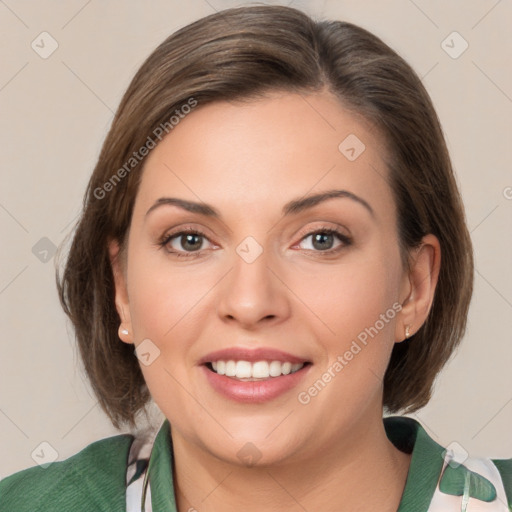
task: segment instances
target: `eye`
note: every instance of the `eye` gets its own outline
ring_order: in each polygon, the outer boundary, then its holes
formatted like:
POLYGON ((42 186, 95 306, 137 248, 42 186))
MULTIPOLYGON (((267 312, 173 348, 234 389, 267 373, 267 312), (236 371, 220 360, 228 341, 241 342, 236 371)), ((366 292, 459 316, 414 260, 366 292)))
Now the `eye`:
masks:
POLYGON ((305 247, 306 250, 311 250, 315 252, 333 253, 338 251, 347 246, 351 245, 351 240, 349 237, 337 230, 332 228, 321 228, 307 234, 307 235, 302 238, 301 243, 311 238, 311 242, 309 243, 309 247, 305 247), (338 240, 338 245, 335 247, 336 240, 338 240))
POLYGON ((179 232, 165 235, 159 243, 160 246, 164 248, 170 253, 174 254, 179 257, 184 257, 197 256, 193 253, 197 253, 205 249, 203 245, 206 240, 209 240, 204 233, 195 229, 184 229, 179 232))
MULTIPOLYGON (((209 240, 203 231, 191 228, 185 228, 178 232, 167 234, 161 239, 158 245, 177 257, 192 257, 199 256, 202 251, 207 250, 204 246, 205 242, 209 240)), ((318 253, 332 254, 341 250, 345 247, 351 245, 352 241, 348 236, 333 228, 326 227, 315 230, 309 233, 303 237, 298 245, 310 239, 309 247, 301 247, 304 249, 318 253)))

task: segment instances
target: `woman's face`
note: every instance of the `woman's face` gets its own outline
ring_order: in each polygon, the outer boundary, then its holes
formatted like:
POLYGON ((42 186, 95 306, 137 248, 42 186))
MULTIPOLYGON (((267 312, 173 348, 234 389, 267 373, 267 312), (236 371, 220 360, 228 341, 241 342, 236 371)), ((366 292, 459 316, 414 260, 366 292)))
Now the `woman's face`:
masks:
POLYGON ((381 419, 382 382, 393 345, 405 337, 402 304, 411 288, 400 258, 395 206, 384 163, 383 144, 378 134, 343 108, 335 98, 325 92, 304 96, 284 92, 246 103, 219 102, 194 109, 147 157, 131 221, 123 277, 118 276, 116 301, 124 324, 131 332, 123 340, 136 344, 144 376, 154 400, 172 424, 173 435, 226 461, 264 463, 290 462, 327 448, 338 439, 349 439, 363 426, 381 419), (307 199, 332 191, 338 191, 325 200, 307 199))

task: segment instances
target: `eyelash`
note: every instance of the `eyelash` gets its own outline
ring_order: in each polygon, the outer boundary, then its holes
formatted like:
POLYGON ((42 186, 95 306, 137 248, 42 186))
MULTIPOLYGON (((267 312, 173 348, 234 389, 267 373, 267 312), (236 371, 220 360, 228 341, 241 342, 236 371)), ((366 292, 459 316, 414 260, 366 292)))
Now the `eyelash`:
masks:
MULTIPOLYGON (((336 248, 323 251, 312 251, 319 254, 331 255, 335 254, 344 248, 352 244, 351 238, 337 230, 330 227, 320 227, 304 235, 300 240, 300 243, 311 235, 320 234, 335 235, 342 244, 336 248)), ((158 247, 165 249, 171 240, 188 234, 197 235, 209 240, 205 233, 197 229, 191 228, 185 228, 178 232, 163 236, 158 243, 158 247)), ((197 257, 201 251, 185 252, 180 252, 173 250, 168 250, 168 252, 180 258, 184 257, 189 258, 197 257)))

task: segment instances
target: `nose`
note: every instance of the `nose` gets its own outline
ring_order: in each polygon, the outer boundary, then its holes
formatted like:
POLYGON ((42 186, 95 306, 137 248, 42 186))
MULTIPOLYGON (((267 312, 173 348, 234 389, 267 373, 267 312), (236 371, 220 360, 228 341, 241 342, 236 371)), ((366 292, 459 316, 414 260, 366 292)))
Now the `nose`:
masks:
POLYGON ((279 267, 275 262, 271 263, 267 254, 264 250, 254 261, 249 262, 235 252, 233 266, 221 283, 217 312, 222 321, 236 323, 246 329, 254 329, 271 323, 278 324, 290 316, 289 290, 286 286, 284 276, 280 275, 279 267))

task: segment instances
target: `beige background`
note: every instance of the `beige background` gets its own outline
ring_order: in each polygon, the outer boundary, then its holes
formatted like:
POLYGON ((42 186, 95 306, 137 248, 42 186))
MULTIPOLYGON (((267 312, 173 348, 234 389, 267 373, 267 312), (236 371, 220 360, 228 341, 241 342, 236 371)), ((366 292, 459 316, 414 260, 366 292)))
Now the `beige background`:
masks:
MULTIPOLYGON (((81 372, 71 330, 59 306, 55 286, 51 244, 60 244, 77 216, 85 186, 118 103, 134 72, 155 46, 176 29, 206 14, 246 2, 210 0, 136 2, 95 0, 51 1, 0 0, 0 107, 1 173, 0 206, 1 252, 0 285, 1 343, 0 367, 0 477, 35 464, 30 454, 46 440, 63 460, 94 440, 117 433, 99 410, 81 372), (45 30, 59 43, 56 51, 44 60, 30 45, 45 30), (46 249, 49 262, 40 261, 46 249)), ((376 33, 412 64, 422 78, 435 103, 443 124, 463 194, 476 254, 475 294, 470 314, 469 329, 460 351, 440 376, 432 402, 416 415, 434 438, 444 445, 456 441, 474 455, 512 457, 512 269, 512 184, 510 147, 512 110, 511 36, 512 2, 491 0, 455 1, 396 0, 390 1, 297 1, 271 2, 296 6, 316 16, 352 21, 376 33), (455 30, 470 44, 456 60, 445 52, 441 43, 455 30)), ((458 52, 463 42, 457 36, 446 41, 458 52)))

